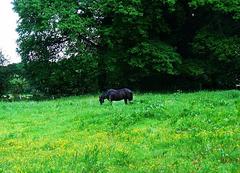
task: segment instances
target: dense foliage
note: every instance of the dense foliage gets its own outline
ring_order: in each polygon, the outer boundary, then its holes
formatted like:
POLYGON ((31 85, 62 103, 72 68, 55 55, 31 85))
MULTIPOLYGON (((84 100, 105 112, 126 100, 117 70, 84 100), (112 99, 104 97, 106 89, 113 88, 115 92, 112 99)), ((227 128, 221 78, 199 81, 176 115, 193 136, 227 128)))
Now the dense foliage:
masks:
POLYGON ((84 0, 80 1, 74 0, 63 1, 59 0, 14 0, 14 9, 19 14, 20 18, 17 30, 20 36, 18 41, 20 53, 27 72, 27 77, 34 86, 39 90, 49 94, 75 94, 113 87, 131 86, 136 89, 150 90, 155 89, 176 89, 229 88, 233 87, 240 74, 240 0, 223 1, 225 0, 190 0, 186 1, 180 0, 84 0))
POLYGON ((7 76, 6 72, 6 68, 3 66, 6 65, 7 61, 6 57, 5 56, 2 51, 1 49, 0 51, 0 95, 1 97, 4 93, 6 89, 7 82, 6 81, 6 74, 7 76))
MULTIPOLYGON (((19 90, 18 91, 17 93, 24 93, 25 89, 30 88, 25 85, 20 87, 20 85, 14 85, 17 84, 20 80, 18 79, 24 79, 25 72, 24 67, 22 63, 14 64, 8 64, 9 62, 8 60, 1 50, 0 51, 0 98, 5 94, 12 93, 16 93, 15 91, 19 90), (20 89, 21 88, 23 89, 20 89)), ((28 90, 27 92, 29 92, 28 90)), ((26 79, 25 80, 26 82, 26 79)))

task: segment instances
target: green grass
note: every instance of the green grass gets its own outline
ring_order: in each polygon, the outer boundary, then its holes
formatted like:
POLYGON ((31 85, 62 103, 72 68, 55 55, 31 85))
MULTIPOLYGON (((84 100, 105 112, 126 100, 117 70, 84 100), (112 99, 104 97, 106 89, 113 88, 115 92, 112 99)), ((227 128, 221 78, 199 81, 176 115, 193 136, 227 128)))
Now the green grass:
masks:
POLYGON ((240 168, 240 91, 228 91, 164 94, 136 94, 133 104, 126 105, 122 102, 114 102, 112 107, 107 101, 100 107, 97 96, 90 96, 72 97, 49 101, 37 102, 0 102, 0 172, 112 172, 152 172, 234 172, 239 172, 240 168))

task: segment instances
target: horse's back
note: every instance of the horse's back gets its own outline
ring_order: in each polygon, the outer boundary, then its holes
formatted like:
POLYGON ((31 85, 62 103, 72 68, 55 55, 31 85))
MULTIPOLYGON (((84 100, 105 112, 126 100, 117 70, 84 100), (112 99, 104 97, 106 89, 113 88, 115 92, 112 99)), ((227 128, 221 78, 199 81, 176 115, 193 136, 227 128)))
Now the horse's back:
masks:
POLYGON ((127 88, 121 88, 123 89, 119 89, 119 91, 122 91, 126 93, 131 93, 133 92, 129 89, 127 88))
POLYGON ((122 92, 124 92, 125 98, 126 98, 131 101, 132 99, 133 101, 133 93, 130 89, 126 88, 121 89, 122 92))
POLYGON ((114 90, 116 89, 111 89, 107 90, 106 94, 107 92, 107 94, 114 93, 133 93, 130 89, 126 88, 121 88, 123 89, 114 90))

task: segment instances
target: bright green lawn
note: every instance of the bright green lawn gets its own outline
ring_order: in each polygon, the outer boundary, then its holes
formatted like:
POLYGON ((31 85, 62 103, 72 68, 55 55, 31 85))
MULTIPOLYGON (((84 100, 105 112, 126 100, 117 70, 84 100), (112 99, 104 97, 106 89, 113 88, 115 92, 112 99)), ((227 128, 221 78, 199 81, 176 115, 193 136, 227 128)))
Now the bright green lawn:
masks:
POLYGON ((240 172, 240 91, 221 91, 217 92, 208 92, 165 94, 136 94, 132 105, 124 105, 124 101, 114 102, 112 107, 107 101, 101 107, 98 102, 98 96, 72 97, 49 101, 37 102, 18 102, 8 103, 0 102, 0 172, 107 172, 115 173, 136 172, 207 172, 240 172))

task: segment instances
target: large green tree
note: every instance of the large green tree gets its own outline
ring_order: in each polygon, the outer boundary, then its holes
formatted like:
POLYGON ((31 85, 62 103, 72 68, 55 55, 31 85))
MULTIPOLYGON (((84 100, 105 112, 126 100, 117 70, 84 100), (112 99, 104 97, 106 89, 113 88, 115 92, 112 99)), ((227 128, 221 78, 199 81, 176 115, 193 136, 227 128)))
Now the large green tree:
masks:
POLYGON ((92 31, 90 31, 91 19, 84 18, 80 18, 78 13, 79 7, 79 3, 76 1, 63 1, 33 0, 29 1, 23 0, 14 0, 15 11, 18 12, 20 19, 18 27, 19 39, 19 51, 27 71, 27 76, 35 88, 48 94, 75 94, 86 90, 91 91, 92 89, 96 89, 95 83, 96 61, 94 55, 94 51, 92 51, 90 45, 94 44, 94 39, 90 36, 92 31))
POLYGON ((28 77, 39 90, 50 93, 77 93, 95 90, 97 86, 101 89, 112 87, 132 86, 141 89, 156 89, 174 87, 192 88, 211 87, 232 87, 239 74, 239 40, 240 0, 227 1, 219 0, 94 0, 69 0, 65 1, 57 0, 14 0, 14 8, 20 17, 18 28, 19 38, 19 51, 28 73, 28 77))

